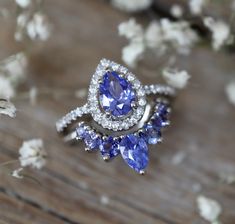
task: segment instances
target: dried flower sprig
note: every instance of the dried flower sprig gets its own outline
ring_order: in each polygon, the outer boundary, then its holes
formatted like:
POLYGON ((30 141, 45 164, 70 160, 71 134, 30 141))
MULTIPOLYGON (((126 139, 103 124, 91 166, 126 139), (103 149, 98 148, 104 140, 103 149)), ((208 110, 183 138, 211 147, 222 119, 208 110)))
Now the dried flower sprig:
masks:
POLYGON ((47 155, 46 151, 45 151, 42 139, 33 139, 28 141, 24 141, 22 145, 19 150, 20 155, 18 159, 4 162, 5 163, 0 164, 0 167, 5 167, 12 164, 19 163, 20 163, 20 167, 12 171, 11 171, 10 175, 18 179, 22 179, 25 178, 30 179, 37 183, 37 184, 41 185, 41 184, 35 177, 28 175, 22 172, 26 169, 24 168, 29 166, 36 169, 40 169, 44 167, 46 163, 46 159, 47 155))
POLYGON ((31 139, 33 140, 25 141, 24 140, 23 144, 19 150, 20 157, 19 158, 20 163, 22 167, 30 166, 37 169, 41 169, 46 164, 46 160, 47 154, 44 148, 44 145, 42 140, 40 139, 31 139))
POLYGON ((29 166, 36 169, 41 169, 46 165, 46 161, 47 155, 46 151, 44 147, 44 144, 42 139, 30 139, 32 140, 24 141, 23 143, 19 150, 19 159, 15 160, 8 161, 1 164, 0 165, 0 166, 4 166, 15 163, 20 162, 21 167, 27 167, 29 166))
POLYGON ((229 25, 224 22, 220 20, 217 21, 215 20, 211 17, 205 17, 203 21, 204 21, 204 25, 211 31, 212 35, 212 46, 214 50, 218 51, 223 46, 227 44, 229 44, 229 42, 231 39, 231 31, 229 25))
MULTIPOLYGON (((178 21, 174 21, 164 18, 151 21, 146 30, 133 19, 131 19, 127 22, 124 22, 119 25, 119 36, 125 36, 129 41, 129 45, 125 46, 122 51, 122 59, 128 66, 133 67, 137 66, 138 61, 142 59, 147 48, 155 51, 159 57, 173 49, 180 54, 189 54, 194 46, 198 43, 200 39, 198 34, 192 27, 191 21, 187 21, 183 19, 184 9, 179 5, 172 5, 170 12, 173 17, 179 19, 178 21), (136 35, 130 35, 131 33, 136 35)), ((226 46, 231 46, 235 44, 235 35, 232 31, 232 25, 221 20, 203 16, 203 12, 209 1, 207 0, 189 0, 188 4, 190 11, 193 16, 197 16, 203 23, 205 28, 211 33, 212 45, 213 49, 217 51, 226 46)), ((234 21, 235 14, 233 13, 229 22, 234 21)), ((133 1, 127 0, 126 5, 133 1)))
POLYGON ((176 50, 177 53, 182 54, 188 54, 193 46, 200 40, 196 32, 192 30, 189 23, 185 21, 174 22, 167 19, 161 19, 159 22, 155 21, 151 22, 145 32, 141 25, 136 23, 135 19, 130 19, 129 21, 121 23, 118 28, 120 36, 124 36, 130 41, 129 45, 123 48, 122 54, 122 58, 125 63, 130 67, 134 67, 141 58, 146 49, 150 49, 155 51, 159 55, 165 54, 169 48, 176 50))
POLYGON ((51 33, 51 25, 46 15, 41 12, 36 12, 35 14, 31 15, 27 13, 24 12, 17 17, 17 26, 15 34, 15 40, 18 41, 23 41, 27 36, 30 40, 34 41, 36 40, 45 41, 50 37, 51 33))
POLYGON ((27 179, 31 180, 37 184, 41 186, 42 186, 41 182, 33 176, 29 175, 28 176, 25 172, 24 174, 24 168, 21 167, 17 169, 12 171, 10 175, 15 178, 18 179, 27 179))
POLYGON ((14 105, 8 100, 4 99, 0 99, 0 114, 8 115, 10 117, 14 118, 16 115, 16 109, 14 105))
POLYGON ((20 83, 25 79, 26 75, 26 70, 28 63, 28 61, 26 55, 22 52, 16 54, 11 56, 0 62, 0 97, 3 98, 8 98, 6 99, 12 98, 15 94, 15 90, 20 83))
POLYGON ((212 224, 219 224, 219 217, 222 211, 221 205, 216 201, 207 197, 200 195, 197 199, 197 203, 200 216, 212 224))
POLYGON ((16 178, 19 179, 23 179, 24 177, 22 173, 23 169, 22 167, 21 167, 17 169, 12 171, 11 174, 11 176, 16 178))
POLYGON ((43 13, 42 9, 42 5, 41 1, 27 0, 16 0, 16 3, 19 8, 16 21, 16 29, 14 37, 15 37, 15 40, 19 42, 25 40, 38 41, 45 41, 49 38, 51 34, 52 26, 47 16, 43 13))
POLYGON ((190 76, 187 71, 184 70, 180 71, 176 69, 166 68, 163 71, 162 75, 165 80, 167 83, 169 85, 173 87, 178 89, 182 89, 185 88, 190 78, 190 76))

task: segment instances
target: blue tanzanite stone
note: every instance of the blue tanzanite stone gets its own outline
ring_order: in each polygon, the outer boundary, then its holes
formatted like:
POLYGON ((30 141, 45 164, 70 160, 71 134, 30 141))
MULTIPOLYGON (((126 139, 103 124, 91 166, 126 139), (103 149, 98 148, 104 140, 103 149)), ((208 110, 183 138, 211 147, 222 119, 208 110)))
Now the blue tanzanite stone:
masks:
POLYGON ((161 132, 153 127, 152 125, 148 124, 144 126, 144 130, 142 134, 142 135, 147 143, 150 144, 157 144, 159 140, 160 138, 161 140, 161 132))
POLYGON ((124 78, 120 77, 120 76, 117 72, 113 71, 109 71, 103 76, 103 80, 99 87, 99 98, 101 107, 107 112, 117 117, 124 116, 131 112, 132 108, 131 103, 136 100, 136 95, 134 90, 133 89, 131 84, 124 78))
POLYGON ((163 103, 159 103, 157 106, 157 112, 159 115, 160 116, 163 118, 166 118, 168 114, 168 106, 167 105, 163 103))
POLYGON ((83 124, 80 125, 80 126, 76 128, 76 133, 78 138, 83 139, 84 139, 84 138, 86 134, 86 130, 83 124))
POLYGON ((109 136, 107 139, 103 140, 102 141, 99 147, 101 153, 103 157, 109 156, 107 157, 110 158, 110 159, 116 156, 120 153, 118 146, 118 140, 114 140, 112 136, 109 136))
POLYGON ((152 118, 151 123, 153 127, 155 130, 159 130, 164 127, 165 127, 166 121, 165 123, 165 119, 162 119, 158 114, 154 114, 156 115, 152 118))
POLYGON ((160 103, 156 106, 157 108, 157 110, 154 115, 151 121, 154 128, 154 129, 159 130, 163 127, 165 127, 167 125, 168 121, 168 106, 162 103, 160 103))
POLYGON ((145 141, 142 137, 139 137, 132 134, 129 134, 122 139, 119 145, 119 148, 122 156, 125 161, 131 168, 140 173, 142 171, 147 167, 149 161, 148 152, 148 147, 145 141))
POLYGON ((101 139, 98 137, 97 136, 94 131, 90 132, 86 131, 84 138, 84 141, 86 145, 90 150, 94 150, 98 149, 101 142, 101 139))

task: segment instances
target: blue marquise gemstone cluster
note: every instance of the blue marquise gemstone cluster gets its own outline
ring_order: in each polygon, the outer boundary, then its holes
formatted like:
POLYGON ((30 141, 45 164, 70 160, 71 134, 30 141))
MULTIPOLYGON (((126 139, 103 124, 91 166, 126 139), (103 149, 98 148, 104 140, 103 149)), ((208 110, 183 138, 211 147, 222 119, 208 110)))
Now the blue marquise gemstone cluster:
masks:
POLYGON ((100 104, 104 111, 107 112, 116 117, 119 117, 124 116, 130 113, 132 109, 132 104, 136 99, 136 94, 132 87, 131 83, 126 80, 126 79, 121 77, 117 72, 113 71, 109 71, 104 74, 103 79, 99 87, 99 98, 100 104))
POLYGON ((156 109, 153 115, 147 124, 144 125, 141 132, 133 134, 128 134, 124 136, 118 138, 114 138, 111 136, 105 138, 96 134, 94 131, 92 131, 83 124, 77 128, 77 136, 81 139, 83 139, 87 147, 91 150, 99 150, 103 157, 113 158, 120 154, 121 154, 125 162, 133 169, 138 172, 140 172, 146 168, 149 162, 148 149, 148 144, 157 144, 161 139, 161 129, 168 124, 168 105, 161 102, 156 104, 156 109))

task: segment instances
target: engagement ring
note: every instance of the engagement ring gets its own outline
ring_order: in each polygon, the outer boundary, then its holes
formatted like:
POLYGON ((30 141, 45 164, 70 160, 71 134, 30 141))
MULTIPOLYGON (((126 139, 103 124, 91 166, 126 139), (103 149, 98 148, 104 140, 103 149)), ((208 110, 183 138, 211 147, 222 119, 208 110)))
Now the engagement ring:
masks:
POLYGON ((102 158, 107 161, 119 155, 121 155, 125 162, 133 169, 140 174, 144 173, 149 161, 148 144, 157 144, 162 141, 162 129, 169 125, 170 103, 171 99, 175 96, 175 90, 169 86, 156 84, 157 85, 147 85, 143 86, 133 73, 123 66, 106 59, 102 59, 96 69, 91 81, 88 93, 88 99, 86 104, 73 110, 67 114, 56 123, 57 131, 63 134, 65 142, 74 141, 84 141, 86 151, 100 151, 102 158))

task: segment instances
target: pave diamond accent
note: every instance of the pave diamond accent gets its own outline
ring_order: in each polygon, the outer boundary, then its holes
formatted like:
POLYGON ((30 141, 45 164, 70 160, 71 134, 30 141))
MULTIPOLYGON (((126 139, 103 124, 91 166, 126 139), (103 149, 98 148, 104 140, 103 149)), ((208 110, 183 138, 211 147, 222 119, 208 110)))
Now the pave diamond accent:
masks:
POLYGON ((78 118, 83 116, 84 114, 88 114, 90 112, 89 109, 88 105, 86 103, 85 105, 81 107, 77 107, 77 108, 71 111, 59 120, 56 124, 56 128, 58 132, 61 132, 71 124, 73 120, 74 121, 78 119, 78 118))
POLYGON ((155 94, 168 96, 170 97, 174 97, 176 96, 176 92, 175 89, 169 86, 159 85, 161 84, 158 84, 154 85, 146 85, 144 86, 144 90, 147 96, 148 95, 155 94))

